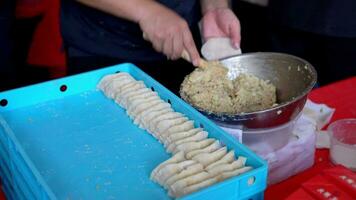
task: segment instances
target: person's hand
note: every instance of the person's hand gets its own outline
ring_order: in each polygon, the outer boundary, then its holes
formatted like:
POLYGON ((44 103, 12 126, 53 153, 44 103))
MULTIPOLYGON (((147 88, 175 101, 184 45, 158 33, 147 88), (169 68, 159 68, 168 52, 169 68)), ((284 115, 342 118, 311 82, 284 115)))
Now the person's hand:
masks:
POLYGON ((240 23, 238 19, 232 11, 231 9, 227 8, 219 8, 211 10, 210 10, 205 13, 204 14, 202 20, 202 28, 203 40, 207 41, 209 38, 216 37, 228 37, 232 40, 232 44, 235 48, 239 48, 240 44, 241 37, 240 34, 240 23))
POLYGON ((169 9, 162 6, 155 6, 147 10, 147 14, 146 12, 139 21, 139 25, 143 32, 146 40, 151 42, 155 50, 164 54, 170 59, 176 59, 180 58, 184 48, 188 51, 190 58, 194 65, 198 64, 200 60, 200 57, 188 25, 186 21, 178 15, 169 9))

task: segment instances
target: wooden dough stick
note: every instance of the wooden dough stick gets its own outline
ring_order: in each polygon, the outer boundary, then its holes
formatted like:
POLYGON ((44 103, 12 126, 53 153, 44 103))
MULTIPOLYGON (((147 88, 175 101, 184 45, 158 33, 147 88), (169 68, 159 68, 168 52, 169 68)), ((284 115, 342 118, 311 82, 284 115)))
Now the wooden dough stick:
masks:
MULTIPOLYGON (((181 57, 186 60, 186 61, 191 62, 191 59, 189 54, 187 50, 185 49, 183 49, 181 57)), ((198 66, 199 67, 203 68, 208 66, 209 64, 210 63, 206 60, 201 58, 200 59, 198 66)))

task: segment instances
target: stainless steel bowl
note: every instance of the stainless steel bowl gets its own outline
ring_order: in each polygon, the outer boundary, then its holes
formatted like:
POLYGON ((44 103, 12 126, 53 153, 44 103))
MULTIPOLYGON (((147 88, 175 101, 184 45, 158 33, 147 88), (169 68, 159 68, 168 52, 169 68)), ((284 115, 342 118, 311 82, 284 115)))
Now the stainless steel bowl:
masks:
POLYGON ((196 107, 199 111, 217 123, 227 127, 235 127, 237 126, 251 129, 262 128, 269 128, 284 124, 294 119, 299 115, 305 104, 308 94, 315 85, 317 78, 317 74, 314 68, 311 64, 304 60, 295 56, 280 53, 261 52, 257 53, 249 53, 224 59, 220 61, 229 69, 229 75, 233 77, 241 73, 247 73, 252 74, 262 79, 271 81, 277 88, 277 100, 278 106, 269 109, 253 112, 233 115, 224 113, 212 113, 196 107))

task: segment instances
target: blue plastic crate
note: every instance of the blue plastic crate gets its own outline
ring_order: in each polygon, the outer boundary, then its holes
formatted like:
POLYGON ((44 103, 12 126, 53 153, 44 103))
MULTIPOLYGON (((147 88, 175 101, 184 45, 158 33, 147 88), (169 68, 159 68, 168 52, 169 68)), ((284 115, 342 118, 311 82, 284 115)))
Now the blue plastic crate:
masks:
POLYGON ((253 170, 239 176, 227 180, 181 198, 182 199, 262 199, 266 187, 267 169, 267 164, 248 149, 230 136, 201 114, 132 64, 122 64, 111 67, 39 84, 0 93, 0 100, 7 101, 7 105, 0 107, 0 154, 2 161, 1 171, 0 175, 4 182, 5 193, 9 199, 128 199, 170 199, 165 190, 149 179, 150 172, 160 163, 170 157, 165 151, 162 145, 146 132, 134 125, 123 109, 102 94, 96 87, 99 81, 103 76, 119 71, 128 72, 138 80, 143 80, 148 87, 152 87, 166 101, 170 100, 173 108, 177 111, 183 113, 195 121, 197 127, 201 126, 209 132, 209 136, 218 139, 230 149, 234 149, 236 154, 248 157, 247 165, 254 166, 253 170), (254 179, 254 183, 248 184, 250 179, 254 179))

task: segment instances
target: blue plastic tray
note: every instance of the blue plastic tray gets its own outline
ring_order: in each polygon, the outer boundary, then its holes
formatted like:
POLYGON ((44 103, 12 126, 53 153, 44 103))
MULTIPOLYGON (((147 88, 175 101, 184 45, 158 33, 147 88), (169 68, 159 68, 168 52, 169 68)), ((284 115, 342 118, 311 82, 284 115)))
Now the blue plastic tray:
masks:
POLYGON ((114 73, 118 71, 124 71, 129 73, 138 80, 143 80, 147 86, 158 92, 162 99, 169 100, 176 111, 183 113, 196 122, 196 126, 204 127, 209 133, 209 137, 217 138, 230 149, 234 149, 236 154, 248 157, 247 165, 253 166, 254 170, 186 196, 181 199, 262 199, 266 185, 267 169, 266 163, 245 147, 239 143, 194 109, 132 64, 123 64, 56 80, 0 93, 0 174, 3 183, 3 187, 8 199, 130 199, 170 199, 164 189, 149 179, 150 172, 160 163, 170 157, 165 151, 162 145, 149 134, 135 126, 122 108, 106 97, 96 88, 98 82, 105 75, 114 73), (250 178, 255 180, 253 184, 247 184, 250 178))

